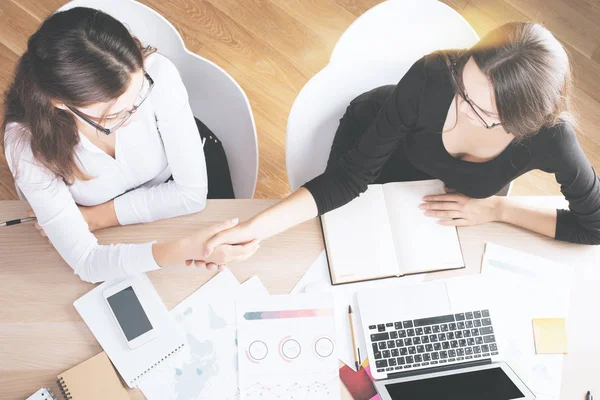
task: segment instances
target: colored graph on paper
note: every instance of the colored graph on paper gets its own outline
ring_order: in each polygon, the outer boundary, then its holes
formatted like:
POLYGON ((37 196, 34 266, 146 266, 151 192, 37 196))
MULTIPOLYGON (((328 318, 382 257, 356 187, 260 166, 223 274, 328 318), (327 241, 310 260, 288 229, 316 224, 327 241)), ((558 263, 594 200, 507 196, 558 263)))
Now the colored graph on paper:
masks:
POLYGON ((332 297, 328 294, 304 294, 300 295, 272 296, 237 303, 236 309, 238 329, 240 388, 240 399, 292 399, 296 400, 311 399, 331 399, 340 397, 340 385, 335 340, 335 329, 332 297))

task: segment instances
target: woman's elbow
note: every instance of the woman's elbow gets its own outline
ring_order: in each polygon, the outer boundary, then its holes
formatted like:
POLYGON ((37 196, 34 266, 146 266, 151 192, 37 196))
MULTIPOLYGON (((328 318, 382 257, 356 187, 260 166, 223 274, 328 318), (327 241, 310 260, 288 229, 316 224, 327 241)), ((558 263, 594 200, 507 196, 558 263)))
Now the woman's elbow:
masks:
MULTIPOLYGON (((82 281, 92 283, 97 283, 105 281, 105 278, 99 274, 98 268, 94 268, 94 263, 93 259, 94 257, 95 249, 92 250, 81 255, 79 259, 73 259, 69 260, 65 258, 65 261, 70 265, 74 272, 82 281)), ((106 262, 110 262, 110 260, 106 260, 106 262)))
POLYGON ((72 266, 74 270, 75 275, 77 275, 82 281, 92 283, 97 283, 105 281, 96 275, 90 265, 83 262, 81 265, 72 266))
POLYGON ((586 228, 580 226, 573 237, 567 240, 574 243, 578 244, 591 245, 600 245, 600 227, 586 228))
POLYGON ((200 186, 198 187, 190 187, 182 188, 182 194, 185 199, 185 204, 187 213, 190 214, 196 213, 202 211, 206 207, 208 190, 207 186, 200 186))
POLYGON ((97 283, 102 282, 102 280, 94 279, 94 277, 88 272, 90 271, 82 270, 76 270, 75 273, 82 281, 92 283, 97 283))
POLYGON ((586 244, 591 245, 600 245, 600 228, 596 228, 598 229, 592 230, 587 232, 587 237, 588 239, 586 244))

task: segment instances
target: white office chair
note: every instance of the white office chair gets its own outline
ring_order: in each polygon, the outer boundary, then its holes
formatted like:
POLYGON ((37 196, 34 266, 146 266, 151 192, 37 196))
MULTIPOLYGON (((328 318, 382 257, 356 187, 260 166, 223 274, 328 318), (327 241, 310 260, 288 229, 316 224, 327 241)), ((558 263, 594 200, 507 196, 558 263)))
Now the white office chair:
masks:
POLYGON ((258 147, 255 123, 248 99, 243 90, 227 72, 210 61, 191 52, 186 48, 180 35, 171 23, 158 13, 145 5, 132 0, 75 0, 64 5, 59 11, 81 6, 99 9, 111 15, 123 23, 144 43, 157 48, 159 52, 167 57, 177 66, 187 90, 192 111, 194 115, 208 126, 221 140, 226 153, 230 169, 235 198, 253 198, 258 172, 258 147))
POLYGON ((435 0, 389 0, 374 7, 358 18, 342 35, 334 48, 328 65, 307 82, 294 102, 288 120, 286 139, 286 162, 289 182, 292 192, 325 170, 333 139, 341 118, 350 102, 358 95, 379 86, 397 83, 415 61, 434 50, 470 47, 478 41, 478 35, 458 13, 448 6, 435 0))

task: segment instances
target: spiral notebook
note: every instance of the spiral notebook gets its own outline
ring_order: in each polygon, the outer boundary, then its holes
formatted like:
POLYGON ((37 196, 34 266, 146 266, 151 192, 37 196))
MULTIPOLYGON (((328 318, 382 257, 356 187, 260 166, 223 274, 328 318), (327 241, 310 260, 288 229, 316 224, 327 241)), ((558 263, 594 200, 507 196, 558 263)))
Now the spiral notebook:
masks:
POLYGON ((57 382, 62 395, 65 400, 127 400, 130 398, 127 390, 123 385, 118 375, 105 352, 99 354, 64 372, 57 377, 57 382))
POLYGON ((150 280, 144 273, 129 278, 135 286, 137 294, 157 334, 156 338, 134 350, 129 348, 112 315, 103 294, 105 290, 120 281, 106 282, 98 286, 77 300, 73 304, 112 362, 127 385, 132 388, 136 386, 144 378, 147 373, 183 349, 186 344, 185 338, 182 332, 178 330, 172 315, 168 311, 150 280))

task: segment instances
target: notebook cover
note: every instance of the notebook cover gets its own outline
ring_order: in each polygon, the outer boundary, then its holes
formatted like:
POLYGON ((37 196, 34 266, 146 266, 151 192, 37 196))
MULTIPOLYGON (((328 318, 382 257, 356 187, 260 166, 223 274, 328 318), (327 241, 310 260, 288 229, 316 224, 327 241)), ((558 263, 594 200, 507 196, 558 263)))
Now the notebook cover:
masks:
POLYGON ((59 386, 63 390, 63 395, 66 399, 79 400, 102 400, 106 399, 117 400, 127 400, 130 398, 127 390, 122 383, 106 353, 103 352, 66 371, 57 377, 59 386))

